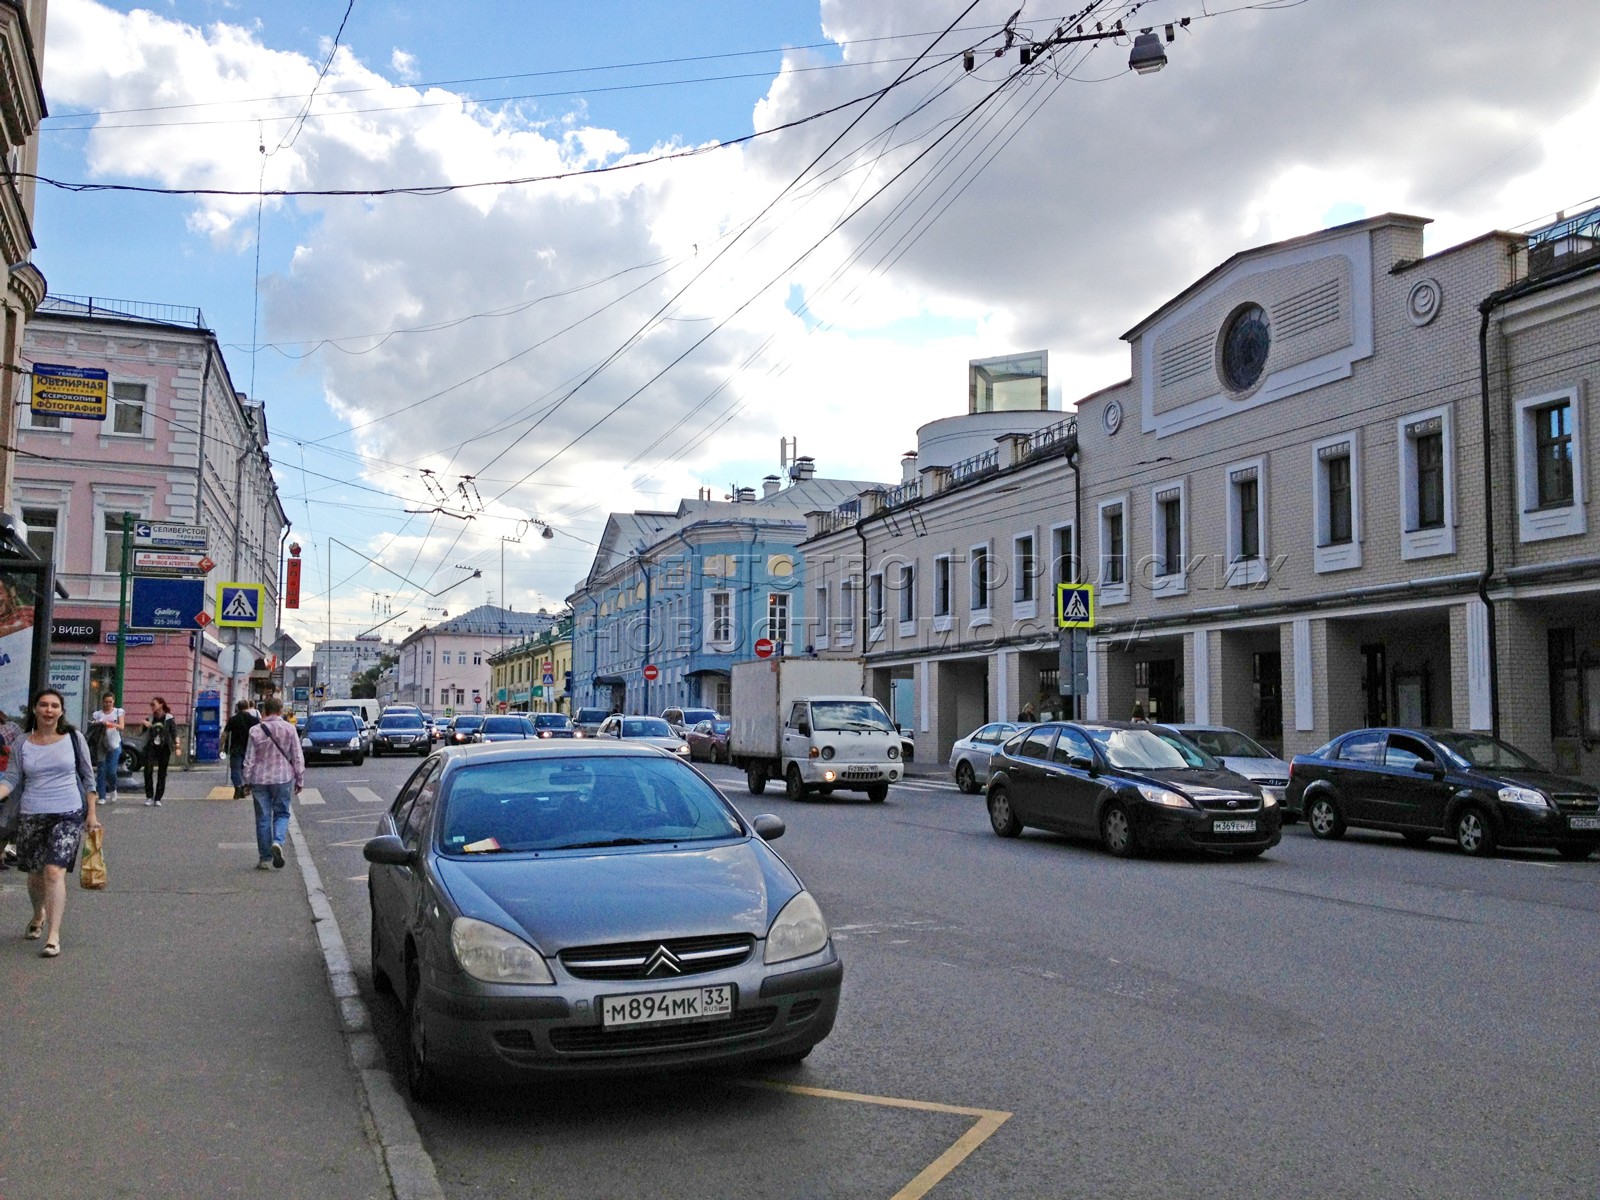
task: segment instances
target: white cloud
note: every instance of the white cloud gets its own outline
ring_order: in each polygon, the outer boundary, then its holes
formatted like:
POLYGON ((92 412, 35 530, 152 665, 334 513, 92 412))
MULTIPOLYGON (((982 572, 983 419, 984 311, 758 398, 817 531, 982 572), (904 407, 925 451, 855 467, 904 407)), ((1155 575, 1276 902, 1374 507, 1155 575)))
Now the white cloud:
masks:
MULTIPOLYGON (((492 507, 463 533, 450 518, 414 518, 400 547, 430 568, 495 560, 518 515, 536 515, 592 539, 608 509, 669 506, 701 485, 755 484, 783 436, 797 436, 827 474, 892 479, 918 424, 963 410, 966 358, 1047 347, 1066 401, 1127 374, 1121 332, 1232 252, 1361 213, 1397 209, 1435 217, 1433 248, 1585 198, 1600 151, 1600 69, 1574 32, 1592 18, 1586 0, 1527 0, 1507 38, 1503 6, 1489 0, 1316 0, 1296 7, 1202 19, 1177 39, 1164 73, 1139 79, 1125 72, 1126 47, 1102 46, 1073 63, 1070 79, 1043 70, 975 122, 952 124, 1016 59, 984 59, 970 78, 947 68, 888 96, 814 176, 786 196, 718 262, 715 256, 860 110, 745 145, 633 171, 421 197, 301 200, 286 210, 300 236, 291 259, 269 265, 263 305, 268 339, 281 343, 379 332, 495 312, 433 332, 344 341, 305 360, 304 377, 340 419, 361 422, 362 477, 415 505, 428 494, 422 468, 453 486, 467 474, 492 507), (566 404, 558 399, 665 305, 667 316, 566 404), (904 169, 907 175, 830 237, 830 228, 904 169), (656 381, 651 378, 713 328, 715 336, 656 381), (916 166, 911 158, 945 133, 948 139, 916 166), (805 319, 788 310, 791 292, 806 297, 805 319)), ((445 89, 396 85, 342 47, 309 120, 293 134, 301 101, 239 103, 199 114, 261 118, 270 155, 267 186, 363 188, 550 174, 652 154, 583 113, 482 109, 445 89)), ((257 32, 221 22, 202 30, 144 12, 117 14, 89 0, 56 0, 51 9, 48 79, 53 105, 96 109, 307 94, 321 63, 261 44, 257 32)), ((236 124, 117 130, 110 116, 88 142, 93 175, 182 186, 256 187, 262 157, 236 124)), ((747 120, 762 130, 887 84, 905 63, 801 73, 794 55, 747 120)), ((952 0, 822 0, 823 28, 841 41, 937 27, 959 10, 952 0)), ((587 550, 566 538, 515 543, 520 599, 558 600, 583 570, 587 550)), ((203 199, 191 221, 220 247, 239 247, 253 234, 254 201, 203 199)), ((900 57, 912 43, 866 43, 846 49, 846 60, 900 57)), ((1003 23, 1015 4, 993 0, 965 23, 1003 23)), ((1158 22, 1193 6, 1151 0, 1139 18, 1158 22)), ((388 67, 401 81, 415 79, 415 58, 396 48, 388 67)))

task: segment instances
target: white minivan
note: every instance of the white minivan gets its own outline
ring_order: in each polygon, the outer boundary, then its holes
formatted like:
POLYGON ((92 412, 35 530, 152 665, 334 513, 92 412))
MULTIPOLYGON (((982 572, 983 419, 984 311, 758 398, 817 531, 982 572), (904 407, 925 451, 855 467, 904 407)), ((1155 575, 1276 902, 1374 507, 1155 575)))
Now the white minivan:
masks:
POLYGON ((327 700, 316 710, 323 712, 348 712, 357 716, 364 726, 371 725, 378 720, 380 709, 379 702, 374 698, 327 700))

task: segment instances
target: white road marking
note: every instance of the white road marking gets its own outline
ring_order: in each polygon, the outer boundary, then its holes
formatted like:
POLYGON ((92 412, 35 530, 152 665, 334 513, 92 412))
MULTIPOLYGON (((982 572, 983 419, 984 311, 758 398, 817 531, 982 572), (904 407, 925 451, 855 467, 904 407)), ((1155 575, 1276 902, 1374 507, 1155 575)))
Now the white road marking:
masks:
POLYGON ((297 799, 301 805, 322 805, 326 803, 319 788, 307 787, 302 789, 297 799))
POLYGON ((370 803, 385 804, 389 802, 368 787, 352 786, 347 789, 353 797, 360 803, 370 803))

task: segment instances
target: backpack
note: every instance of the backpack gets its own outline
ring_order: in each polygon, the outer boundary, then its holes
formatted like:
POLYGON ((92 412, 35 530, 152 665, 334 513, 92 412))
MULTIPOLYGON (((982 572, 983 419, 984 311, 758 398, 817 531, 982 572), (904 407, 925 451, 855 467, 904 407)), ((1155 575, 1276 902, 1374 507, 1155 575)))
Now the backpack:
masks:
POLYGON ((92 763, 98 765, 104 757, 106 746, 106 740, 107 726, 100 722, 92 722, 87 735, 87 741, 92 763))

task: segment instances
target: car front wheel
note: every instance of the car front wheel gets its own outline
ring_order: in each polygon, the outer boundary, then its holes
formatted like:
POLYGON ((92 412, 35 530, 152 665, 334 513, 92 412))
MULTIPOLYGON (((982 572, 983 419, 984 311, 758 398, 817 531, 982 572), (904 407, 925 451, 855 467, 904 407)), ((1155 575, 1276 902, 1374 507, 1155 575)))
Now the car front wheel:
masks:
POLYGON ((416 963, 412 960, 407 967, 407 1033, 404 1062, 407 1086, 413 1100, 419 1104, 426 1104, 437 1098, 440 1088, 436 1068, 429 1056, 426 1021, 420 994, 420 977, 416 963))
POLYGON ((868 786, 866 794, 869 800, 875 803, 881 803, 885 801, 887 797, 889 789, 889 785, 885 783, 877 783, 868 786))
POLYGON ((960 791, 967 794, 976 793, 979 789, 972 767, 966 760, 962 760, 957 767, 955 775, 955 780, 960 791))
POLYGON ((786 797, 793 801, 802 800, 806 793, 806 788, 798 765, 791 763, 785 775, 786 797))
POLYGON ((993 831, 1001 837, 1014 838, 1022 831, 1022 823, 1018 820, 1010 802, 1008 789, 1003 785, 997 785, 988 790, 987 805, 993 831))
POLYGON ((1336 804, 1326 796, 1318 795, 1311 801, 1306 810, 1307 823, 1316 837, 1326 839, 1336 839, 1342 837, 1346 828, 1345 821, 1336 804))
POLYGON ((1456 814, 1451 827, 1453 836, 1462 852, 1471 856, 1487 856, 1493 852, 1495 845, 1493 829, 1484 811, 1476 806, 1468 806, 1456 814))
POLYGON ((1125 805, 1120 802, 1113 802, 1105 808, 1101 818, 1101 839, 1106 850, 1115 857, 1130 857, 1137 852, 1137 842, 1130 815, 1125 805))

